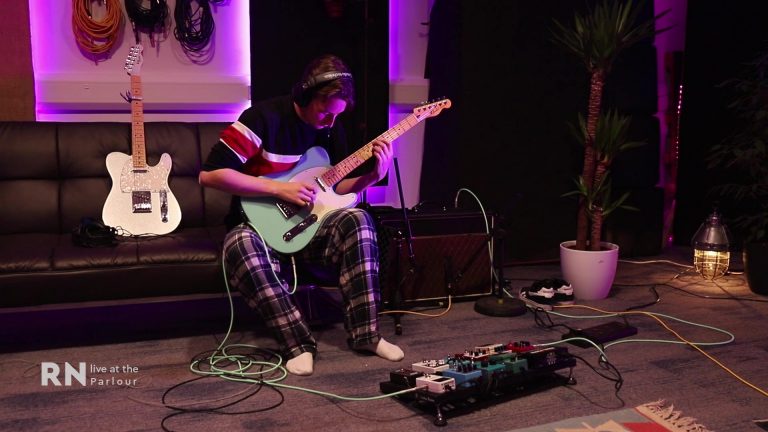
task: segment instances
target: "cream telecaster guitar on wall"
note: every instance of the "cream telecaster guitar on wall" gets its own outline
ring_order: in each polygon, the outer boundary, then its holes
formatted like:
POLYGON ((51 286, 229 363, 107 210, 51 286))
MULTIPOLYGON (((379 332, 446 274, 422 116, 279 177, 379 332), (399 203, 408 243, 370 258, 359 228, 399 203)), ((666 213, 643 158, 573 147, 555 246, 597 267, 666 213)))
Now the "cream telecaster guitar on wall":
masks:
MULTIPOLYGON (((325 215, 334 210, 351 207, 357 203, 357 194, 337 195, 333 189, 334 185, 372 156, 373 140, 331 168, 327 152, 322 147, 313 147, 306 151, 294 168, 286 172, 264 176, 272 179, 282 181, 302 181, 311 182, 320 186, 315 202, 310 205, 302 207, 270 197, 241 197, 241 206, 250 222, 255 226, 269 246, 280 253, 294 253, 305 247, 313 237, 325 215)), ((438 115, 442 109, 451 107, 451 102, 448 98, 416 107, 410 115, 379 136, 392 141, 426 118, 438 115)))
POLYGON ((127 235, 160 235, 170 233, 179 225, 181 218, 180 206, 168 186, 168 179, 172 165, 171 156, 166 153, 162 154, 159 163, 154 166, 148 166, 146 158, 143 112, 142 90, 140 70, 143 61, 141 44, 132 47, 126 61, 125 69, 130 76, 131 84, 130 92, 124 97, 131 103, 132 135, 132 154, 128 155, 120 152, 111 152, 106 159, 106 166, 112 180, 112 187, 103 208, 102 218, 104 223, 109 226, 123 229, 118 231, 127 235))

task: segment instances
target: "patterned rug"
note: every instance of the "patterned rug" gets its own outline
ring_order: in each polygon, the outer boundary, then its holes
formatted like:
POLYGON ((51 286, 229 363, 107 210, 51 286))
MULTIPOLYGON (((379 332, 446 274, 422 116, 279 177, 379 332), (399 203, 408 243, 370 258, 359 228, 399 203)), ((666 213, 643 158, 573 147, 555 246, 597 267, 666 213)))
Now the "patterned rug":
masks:
POLYGON ((509 432, 712 432, 704 426, 700 424, 693 418, 685 417, 670 404, 663 400, 659 400, 636 407, 599 414, 568 419, 538 426, 515 430, 509 432))

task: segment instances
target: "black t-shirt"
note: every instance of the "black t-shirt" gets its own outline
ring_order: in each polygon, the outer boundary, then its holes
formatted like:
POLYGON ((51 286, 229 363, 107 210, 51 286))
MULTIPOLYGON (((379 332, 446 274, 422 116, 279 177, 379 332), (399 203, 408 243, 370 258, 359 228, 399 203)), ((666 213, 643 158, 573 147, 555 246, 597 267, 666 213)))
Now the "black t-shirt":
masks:
MULTIPOLYGON (((294 167, 303 153, 311 147, 318 146, 323 147, 328 153, 332 164, 336 164, 349 154, 346 138, 343 129, 338 122, 330 129, 315 129, 301 120, 295 112, 292 99, 288 95, 258 102, 243 112, 237 121, 228 126, 221 134, 219 141, 215 144, 202 167, 205 172, 227 167, 250 175, 259 176, 288 170, 294 167)), ((234 196, 226 222, 229 228, 244 221, 238 196, 234 196)))

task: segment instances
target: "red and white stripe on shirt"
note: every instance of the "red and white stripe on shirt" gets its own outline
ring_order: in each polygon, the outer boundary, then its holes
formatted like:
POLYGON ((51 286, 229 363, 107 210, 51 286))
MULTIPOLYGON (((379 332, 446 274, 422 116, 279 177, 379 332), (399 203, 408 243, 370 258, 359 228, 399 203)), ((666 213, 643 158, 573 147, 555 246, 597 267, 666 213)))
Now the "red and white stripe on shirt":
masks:
POLYGON ((244 164, 244 172, 256 176, 285 171, 294 167, 300 159, 301 155, 283 155, 269 152, 262 148, 262 139, 243 124, 236 121, 227 127, 220 135, 220 139, 229 149, 233 151, 244 164))

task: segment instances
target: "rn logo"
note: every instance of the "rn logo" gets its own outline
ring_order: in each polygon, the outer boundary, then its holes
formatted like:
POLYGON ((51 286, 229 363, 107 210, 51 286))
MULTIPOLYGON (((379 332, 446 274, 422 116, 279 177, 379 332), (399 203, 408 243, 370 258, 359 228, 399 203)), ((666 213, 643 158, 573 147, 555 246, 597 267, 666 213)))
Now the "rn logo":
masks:
MULTIPOLYGON (((64 386, 71 386, 73 378, 82 386, 86 385, 86 362, 79 362, 79 368, 77 369, 67 362, 64 362, 64 386)), ((41 362, 41 385, 46 387, 50 381, 55 386, 60 386, 62 385, 59 379, 61 370, 58 364, 53 362, 41 362)))

